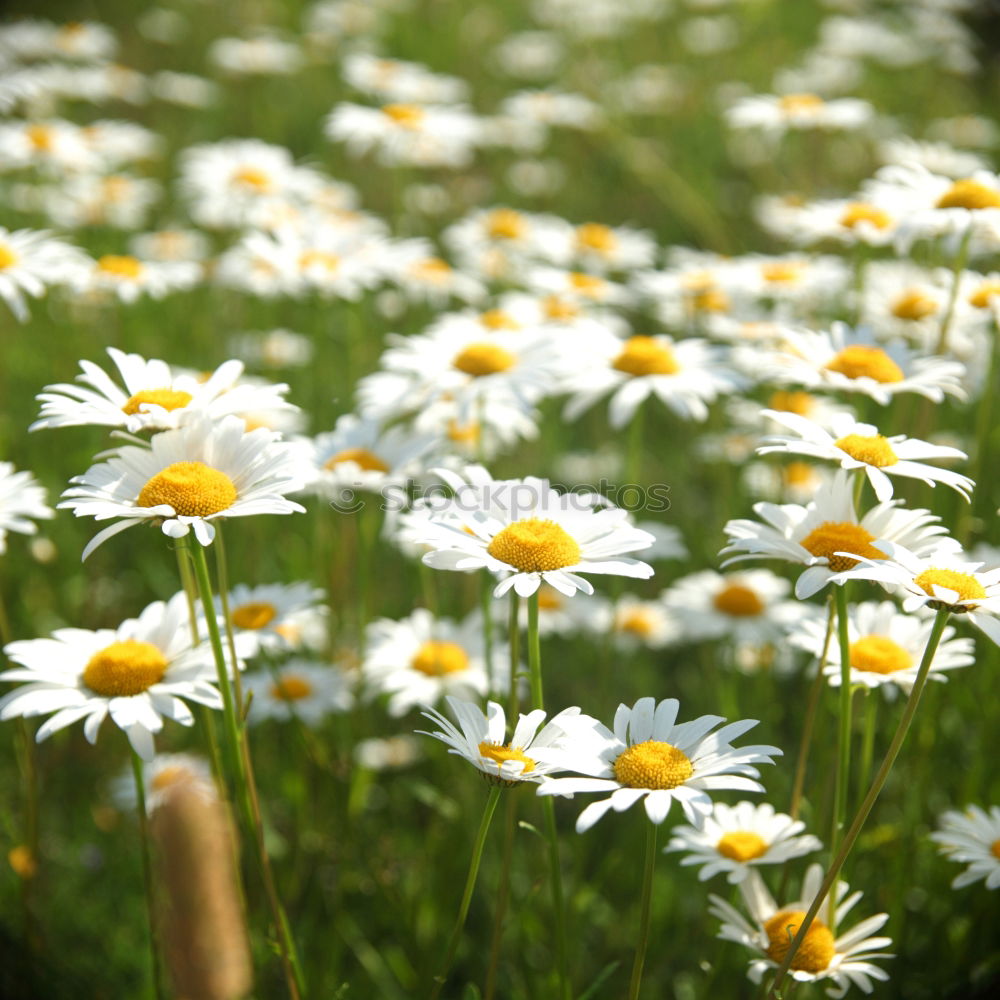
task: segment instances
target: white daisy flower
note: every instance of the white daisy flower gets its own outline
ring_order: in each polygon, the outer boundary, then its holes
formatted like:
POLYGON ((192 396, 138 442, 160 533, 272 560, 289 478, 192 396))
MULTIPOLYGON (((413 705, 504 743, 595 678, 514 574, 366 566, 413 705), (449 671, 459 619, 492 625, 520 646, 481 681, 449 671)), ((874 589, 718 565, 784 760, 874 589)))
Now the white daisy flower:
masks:
POLYGON ((83 373, 76 378, 87 387, 64 383, 49 385, 36 397, 42 404, 39 418, 30 426, 30 430, 65 426, 98 425, 123 428, 130 433, 178 428, 182 423, 208 416, 215 421, 229 415, 272 410, 288 412, 299 409, 283 398, 288 389, 286 384, 240 383, 244 365, 236 360, 227 361, 206 377, 185 371, 158 359, 145 359, 137 354, 127 354, 111 346, 107 350, 118 371, 124 389, 102 369, 87 360, 79 361, 83 373))
MULTIPOLYGON (((362 673, 369 696, 389 694, 388 708, 390 715, 399 717, 414 707, 432 705, 445 695, 483 696, 489 692, 491 680, 487 670, 481 620, 476 612, 460 623, 435 618, 427 609, 418 608, 403 620, 378 619, 368 626, 362 673)), ((509 671, 509 655, 504 643, 495 643, 492 651, 493 687, 502 691, 509 671)))
POLYGON ((567 719, 579 717, 580 709, 576 707, 566 709, 555 716, 539 731, 546 714, 541 708, 520 716, 508 741, 505 712, 500 704, 489 700, 485 714, 476 704, 448 696, 446 701, 457 726, 441 713, 428 707, 421 714, 441 729, 432 732, 416 731, 442 741, 449 747, 449 753, 460 755, 494 783, 511 786, 521 782, 539 782, 560 767, 534 758, 532 752, 558 746, 567 735, 561 724, 567 719))
POLYGON ((6 535, 10 531, 33 536, 37 530, 34 520, 54 518, 55 513, 46 503, 46 491, 28 471, 17 472, 11 462, 0 461, 0 555, 6 551, 6 535))
POLYGON ((798 601, 786 600, 792 587, 787 581, 768 570, 754 570, 722 575, 710 569, 685 576, 672 584, 663 594, 661 599, 665 606, 681 625, 686 639, 696 641, 726 637, 738 643, 766 644, 783 641, 788 629, 802 620, 808 609, 798 601))
POLYGON ((215 537, 214 519, 267 513, 288 514, 306 510, 299 504, 286 499, 286 494, 302 488, 302 470, 297 448, 279 441, 277 435, 264 429, 247 432, 242 418, 229 416, 215 422, 210 418, 152 436, 148 447, 126 446, 117 450, 107 461, 93 466, 83 475, 74 478, 59 507, 72 509, 77 517, 92 516, 97 520, 123 519, 99 532, 84 549, 83 559, 108 538, 144 520, 160 525, 164 534, 175 539, 186 536, 192 529, 199 544, 209 545, 215 537))
MULTIPOLYGON (((323 603, 326 592, 307 583, 286 584, 235 585, 227 596, 235 643, 240 657, 251 658, 261 650, 277 653, 299 648, 321 646, 326 638, 326 620, 329 610, 323 603)), ((221 598, 216 596, 215 607, 220 620, 224 622, 221 598)))
POLYGON ((348 712, 354 703, 353 680, 349 674, 335 664, 295 658, 275 668, 245 675, 243 679, 244 691, 252 697, 248 719, 252 724, 273 718, 284 722, 296 717, 308 726, 317 726, 328 714, 348 712))
POLYGON ((599 272, 627 272, 640 268, 652 267, 655 259, 657 248, 654 238, 648 232, 627 227, 612 227, 596 222, 589 222, 574 227, 573 252, 576 259, 586 270, 599 272))
POLYGON ((129 248, 133 255, 140 259, 155 261, 204 261, 211 254, 211 244, 206 234, 194 229, 169 228, 138 234, 130 239, 129 248))
POLYGON ((8 306, 19 321, 23 322, 29 317, 25 297, 41 298, 48 287, 70 279, 74 273, 85 268, 89 259, 82 251, 60 240, 53 238, 45 231, 19 230, 14 232, 0 226, 0 297, 8 306))
MULTIPOLYGON (((890 919, 887 913, 865 919, 847 931, 842 930, 844 918, 862 897, 861 891, 850 894, 848 885, 840 880, 836 887, 836 926, 842 931, 837 937, 821 919, 814 919, 791 963, 789 975, 799 982, 831 981, 826 995, 842 998, 852 984, 866 993, 872 993, 872 980, 886 982, 890 976, 873 961, 893 957, 880 950, 892 944, 889 937, 871 937, 890 919)), ((744 945, 761 956, 751 961, 748 976, 752 982, 759 983, 765 975, 781 966, 802 921, 818 891, 823 877, 822 865, 814 864, 807 870, 800 900, 792 901, 779 908, 757 873, 753 872, 739 886, 751 920, 719 897, 712 895, 710 912, 723 922, 718 937, 744 945)))
POLYGON ((700 865, 698 876, 702 882, 724 871, 730 884, 738 884, 748 877, 752 866, 768 864, 783 864, 790 860, 821 849, 823 843, 814 836, 803 833, 806 824, 782 813, 777 813, 769 803, 756 804, 743 800, 734 806, 715 802, 710 815, 706 816, 702 827, 682 826, 673 828, 671 840, 663 852, 691 851, 679 862, 683 866, 700 865))
POLYGON ((791 130, 857 130, 866 127, 874 120, 875 110, 869 102, 852 98, 824 99, 814 93, 791 93, 783 95, 754 95, 737 100, 725 113, 727 124, 734 129, 758 129, 776 138, 791 130))
POLYGON ((766 410, 761 414, 795 432, 798 437, 769 436, 757 450, 758 454, 780 453, 795 454, 839 462, 840 468, 848 471, 863 470, 880 502, 889 501, 893 495, 893 485, 890 476, 896 475, 917 479, 932 486, 940 482, 956 490, 967 500, 974 483, 967 477, 947 469, 941 469, 925 464, 925 459, 966 459, 967 455, 960 450, 898 435, 887 438, 873 425, 859 422, 850 415, 840 414, 831 417, 829 432, 813 421, 789 412, 766 410))
MULTIPOLYGON (((627 652, 633 652, 641 648, 662 649, 678 641, 683 633, 682 623, 668 611, 661 599, 649 600, 626 594, 613 601, 598 595, 579 597, 572 601, 562 598, 575 626, 574 633, 595 636, 608 636, 615 647, 627 652)), ((540 600, 540 627, 542 617, 540 600)))
POLYGON ((941 815, 939 822, 940 829, 929 835, 930 839, 939 844, 941 852, 950 860, 962 863, 968 863, 969 867, 952 881, 952 888, 959 889, 983 879, 988 890, 1000 888, 1000 806, 991 806, 988 812, 978 806, 969 805, 964 812, 948 811, 941 815))
POLYGON ((886 406, 894 395, 906 392, 918 393, 935 402, 941 402, 946 394, 964 398, 961 380, 965 373, 965 366, 951 359, 921 356, 899 344, 879 346, 861 329, 853 330, 842 323, 833 323, 830 332, 788 331, 780 349, 763 361, 759 374, 781 382, 802 385, 807 388, 863 393, 886 406))
POLYGON ((776 558, 806 566, 795 584, 795 596, 802 599, 812 596, 830 582, 841 583, 844 577, 839 575, 863 562, 884 559, 884 542, 891 542, 906 546, 921 554, 958 550, 958 543, 943 536, 947 529, 928 510, 902 510, 898 500, 878 504, 859 519, 856 513, 849 474, 839 469, 828 486, 807 505, 760 503, 754 505, 754 511, 764 523, 742 519, 730 520, 724 528, 730 542, 720 553, 729 556, 723 565, 754 558, 776 558))
POLYGON ((214 685, 215 667, 207 645, 192 649, 186 596, 182 592, 167 602, 154 602, 135 619, 126 620, 117 629, 87 630, 71 628, 56 630, 50 638, 14 642, 5 647, 5 655, 20 666, 0 673, 0 680, 29 682, 0 698, 0 719, 52 714, 35 735, 38 742, 67 726, 84 719, 84 735, 94 744, 101 724, 108 715, 127 735, 133 748, 145 760, 151 760, 154 753, 153 735, 162 729, 164 717, 190 727, 195 719, 182 698, 220 710, 222 699, 214 685))
POLYGON ((433 548, 423 558, 424 563, 435 568, 460 571, 484 568, 503 577, 493 592, 498 598, 512 588, 522 597, 533 595, 544 581, 569 597, 578 590, 591 595, 594 587, 579 574, 606 574, 646 579, 654 574, 650 565, 624 556, 652 545, 653 536, 630 525, 626 510, 610 507, 594 509, 602 497, 576 493, 562 494, 551 488, 548 481, 530 477, 519 480, 495 481, 480 466, 466 469, 467 482, 446 470, 436 471, 457 494, 428 521, 426 543, 433 548))
POLYGON ((360 768, 375 771, 389 770, 410 766, 421 758, 423 749, 422 742, 409 734, 401 734, 396 736, 381 738, 371 738, 358 741, 354 748, 354 758, 360 768))
POLYGON ((435 73, 422 64, 377 56, 366 52, 356 51, 345 54, 342 66, 342 76, 349 85, 373 98, 386 101, 422 104, 446 104, 464 100, 468 95, 468 82, 450 75, 435 73))
POLYGON ((66 279, 66 284, 76 293, 84 295, 113 296, 128 305, 135 302, 145 295, 157 300, 172 292, 192 288, 202 280, 203 270, 199 263, 187 261, 144 261, 127 254, 107 254, 100 257, 88 268, 75 270, 66 279))
POLYGON ((334 431, 318 434, 310 444, 313 475, 310 487, 322 495, 337 496, 345 489, 357 489, 377 494, 382 493, 390 486, 401 486, 419 469, 420 461, 435 444, 436 437, 428 434, 415 434, 400 426, 387 427, 380 421, 348 413, 338 418, 334 431))
POLYGON ((688 723, 676 724, 679 703, 675 698, 656 702, 655 698, 640 698, 633 706, 619 705, 612 732, 596 720, 583 716, 577 724, 567 719, 567 739, 542 755, 542 760, 587 777, 544 779, 537 794, 573 797, 577 793, 610 793, 609 797, 587 806, 577 819, 576 829, 580 834, 593 826, 610 808, 619 813, 642 800, 650 822, 663 823, 675 799, 679 802, 689 823, 698 826, 712 810, 711 790, 728 789, 756 792, 763 790, 755 764, 773 763, 772 758, 783 753, 774 746, 733 747, 730 742, 757 725, 757 720, 743 720, 715 729, 725 718, 708 714, 688 723))
MULTIPOLYGON (((182 784, 208 798, 218 798, 218 793, 209 763, 206 759, 185 753, 157 754, 152 760, 143 763, 143 783, 147 813, 151 815, 157 810, 171 790, 182 784)), ((113 799, 120 809, 135 810, 138 804, 133 769, 129 769, 115 780, 111 789, 113 799)))
MULTIPOLYGON (((850 607, 848 614, 850 684, 870 689, 881 688, 888 697, 894 697, 898 689, 908 695, 916 679, 920 662, 933 626, 932 620, 900 612, 895 603, 887 602, 866 602, 850 607)), ((943 633, 928 674, 929 679, 946 681, 945 671, 970 665, 974 662, 974 642, 967 638, 954 638, 955 630, 948 625, 943 633)), ((817 618, 803 620, 794 632, 789 632, 788 641, 818 658, 822 655, 826 637, 826 622, 817 618)), ((840 644, 831 641, 826 648, 825 674, 834 688, 841 685, 840 644)))
POLYGON ((210 45, 207 54, 209 62, 225 73, 236 77, 248 75, 279 76, 296 74, 304 67, 305 59, 302 50, 297 44, 282 39, 273 34, 261 32, 248 39, 229 37, 216 38, 210 45))
POLYGON ((718 395, 738 388, 739 377, 722 363, 722 350, 701 339, 674 340, 666 335, 633 336, 623 341, 611 334, 587 340, 580 350, 588 362, 565 379, 561 389, 571 396, 564 410, 565 419, 573 420, 610 392, 609 421, 614 430, 623 427, 631 420, 639 406, 651 395, 658 398, 681 418, 702 421, 708 417, 708 406, 718 395))
POLYGON ((499 107, 501 114, 513 120, 525 120, 545 125, 589 130, 595 128, 601 120, 601 109, 597 104, 582 95, 551 90, 525 90, 505 97, 499 107))
MULTIPOLYGON (((877 247, 891 245, 901 219, 884 207, 860 200, 836 199, 811 202, 801 205, 781 205, 782 218, 787 224, 790 239, 802 246, 831 240, 851 246, 861 245, 877 247)), ((775 208, 772 202, 761 206, 761 215, 771 214, 775 208)), ((760 220, 767 225, 766 216, 760 220)))
POLYGON ((880 583, 890 589, 898 588, 904 594, 903 609, 908 614, 925 607, 935 610, 948 610, 953 614, 959 614, 982 631, 995 643, 1000 644, 1000 568, 982 571, 982 563, 967 561, 958 545, 922 551, 901 540, 879 540, 874 546, 876 552, 859 554, 853 567, 845 567, 833 580, 837 583, 850 579, 864 579, 880 583))

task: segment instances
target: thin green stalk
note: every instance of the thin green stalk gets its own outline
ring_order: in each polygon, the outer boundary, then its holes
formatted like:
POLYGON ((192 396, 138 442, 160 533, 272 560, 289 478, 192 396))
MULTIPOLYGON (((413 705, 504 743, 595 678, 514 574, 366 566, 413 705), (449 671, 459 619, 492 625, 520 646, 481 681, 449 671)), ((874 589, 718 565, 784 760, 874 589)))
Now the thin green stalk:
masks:
POLYGON ((640 477, 642 472, 644 407, 640 404, 635 411, 629 428, 626 458, 625 479, 625 485, 641 485, 640 477))
POLYGON ((862 742, 859 769, 858 767, 859 789, 867 788, 870 778, 873 761, 875 736, 877 729, 878 708, 879 694, 875 689, 868 689, 865 694, 865 701, 862 742))
POLYGON ((948 337, 955 311, 961 276, 968 259, 970 244, 974 226, 970 223, 961 240, 953 265, 953 279, 935 350, 935 354, 942 355, 948 350, 948 337))
MULTIPOLYGON (((852 693, 850 682, 850 647, 848 623, 848 605, 846 592, 848 583, 836 587, 835 594, 837 613, 837 626, 841 667, 840 679, 839 716, 835 796, 830 839, 831 857, 836 855, 845 818, 849 783, 851 751, 852 693)), ((832 899, 829 923, 831 931, 835 934, 835 905, 832 899)))
POLYGON ((658 825, 642 817, 647 826, 646 841, 646 851, 640 910, 640 921, 638 941, 631 976, 628 996, 629 1000, 638 1000, 649 936, 653 877, 655 866, 658 825))
POLYGON ((216 561, 216 570, 221 608, 225 627, 226 639, 231 661, 234 698, 238 715, 242 721, 245 708, 243 700, 242 684, 236 651, 229 597, 228 570, 222 523, 216 525, 216 534, 214 546, 216 561))
POLYGON ((769 995, 773 1000, 779 1000, 783 994, 779 992, 794 958, 827 895, 837 879, 843 865, 854 846, 898 756, 911 724, 920 700, 933 659, 950 614, 946 607, 938 611, 919 666, 916 679, 885 757, 824 879, 816 896, 802 921, 771 987, 769 995))
POLYGON ((509 650, 510 660, 507 717, 513 723, 518 718, 519 710, 518 673, 520 669, 520 598, 512 589, 510 595, 509 628, 509 650))
MULTIPOLYGON (((553 800, 547 796, 541 801, 549 850, 551 887, 556 928, 557 965, 560 985, 560 996, 568 1000, 571 995, 567 963, 567 952, 565 928, 565 912, 558 839, 553 800)), ((538 616, 538 595, 537 591, 528 598, 528 619, 527 632, 529 669, 532 705, 533 709, 544 708, 538 616)))
POLYGON ((158 1000, 165 1000, 159 958, 155 888, 153 877, 142 760, 134 750, 130 748, 130 754, 137 797, 137 809, 140 834, 143 876, 148 915, 151 970, 154 988, 154 994, 158 1000))
POLYGON ((489 690, 492 695, 498 693, 493 659, 494 645, 494 625, 492 611, 492 594, 493 584, 492 577, 487 574, 480 574, 480 603, 482 620, 484 647, 484 656, 489 690))
POLYGON ((492 1000, 495 994, 506 912, 510 894, 510 874, 516 825, 516 816, 518 799, 516 795, 508 794, 505 806, 504 823, 504 837, 501 858, 501 866, 498 884, 489 962, 483 996, 483 1000, 492 1000))
POLYGON ((448 947, 440 970, 433 980, 433 988, 430 994, 430 1000, 435 1000, 440 994, 456 954, 469 908, 481 861, 486 839, 493 816, 500 797, 501 787, 498 785, 491 788, 474 844, 469 868, 456 922, 449 939, 448 947))
POLYGON ((994 510, 997 504, 990 504, 990 492, 984 479, 989 453, 989 446, 993 425, 992 417, 993 399, 996 389, 1000 333, 1000 315, 994 306, 994 323, 989 340, 989 359, 986 379, 983 386, 977 409, 975 458, 971 476, 978 487, 973 494, 972 501, 967 504, 962 519, 962 528, 957 534, 963 545, 967 544, 975 523, 975 513, 984 509, 983 500, 987 501, 986 510, 994 510))

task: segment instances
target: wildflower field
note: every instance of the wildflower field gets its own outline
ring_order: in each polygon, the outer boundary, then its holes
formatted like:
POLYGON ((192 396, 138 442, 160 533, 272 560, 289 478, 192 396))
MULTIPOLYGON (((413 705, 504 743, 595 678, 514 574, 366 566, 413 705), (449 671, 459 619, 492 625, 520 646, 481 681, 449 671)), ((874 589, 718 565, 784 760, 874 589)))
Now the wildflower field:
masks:
POLYGON ((996 10, 975 0, 173 0, 159 3, 18 0, 4 5, 0 33, 0 1000, 306 1000, 603 1000, 873 996, 925 1000, 992 996, 1000 981, 1000 674, 1000 403, 1000 132, 996 10))

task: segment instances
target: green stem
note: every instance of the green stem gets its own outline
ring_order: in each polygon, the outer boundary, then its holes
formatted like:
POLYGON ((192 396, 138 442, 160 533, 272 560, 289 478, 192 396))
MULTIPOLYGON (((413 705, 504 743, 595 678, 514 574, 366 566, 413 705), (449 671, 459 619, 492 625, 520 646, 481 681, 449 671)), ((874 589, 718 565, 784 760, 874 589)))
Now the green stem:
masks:
POLYGON ((865 701, 863 731, 860 764, 858 771, 860 780, 859 784, 862 789, 866 788, 870 779, 871 770, 873 762, 875 736, 878 711, 878 692, 873 689, 867 689, 865 695, 865 701))
POLYGON ((641 403, 635 410, 629 429, 626 458, 625 479, 625 484, 639 486, 642 467, 643 445, 643 424, 644 408, 641 403))
POLYGON ((154 882, 153 878, 142 760, 135 751, 130 748, 130 753, 137 798, 137 806, 141 845, 142 865, 149 926, 149 937, 151 964, 151 975, 157 1000, 164 1000, 157 939, 157 914, 154 882))
POLYGON ((234 697, 237 713, 242 722, 244 712, 244 707, 241 676, 236 651, 229 597, 228 573, 223 526, 217 522, 215 543, 216 569, 219 588, 220 601, 231 665, 234 697))
POLYGON ((646 844, 646 852, 641 901, 639 935, 632 971, 628 996, 629 1000, 637 1000, 640 993, 644 962, 648 944, 651 910, 652 888, 655 865, 658 825, 644 819, 647 825, 646 844))
POLYGON ((470 864, 456 922, 450 937, 445 957, 439 972, 434 978, 430 1000, 435 1000, 440 994, 456 954, 469 908, 481 861, 487 835, 500 796, 501 788, 497 784, 490 791, 473 848, 470 864))
MULTIPOLYGON (((841 667, 839 701, 838 751, 833 816, 830 839, 831 857, 836 855, 842 829, 844 825, 850 774, 852 689, 850 682, 850 647, 848 623, 847 583, 836 587, 835 594, 837 613, 837 626, 841 667)), ((835 905, 831 899, 831 910, 829 924, 831 931, 835 933, 835 905)))
POLYGON ((487 574, 481 574, 480 585, 480 603, 482 620, 484 647, 484 654, 488 684, 488 689, 491 695, 499 694, 494 669, 493 655, 494 649, 494 625, 492 611, 492 591, 493 587, 492 578, 487 574))
POLYGON ((973 229, 971 222, 960 242, 953 266, 953 280, 937 343, 935 347, 935 353, 942 356, 948 349, 948 336, 954 315, 962 273, 968 258, 969 250, 973 229))
MULTIPOLYGON (((556 929, 557 962, 561 997, 568 999, 571 995, 567 964, 567 951, 565 929, 565 910, 561 876, 561 868, 553 799, 547 796, 543 798, 542 806, 549 851, 551 886, 556 929)), ((528 620, 527 631, 529 670, 532 706, 534 710, 544 708, 538 616, 538 591, 528 598, 528 620)))
POLYGON ((504 836, 501 859, 501 868, 499 878, 489 961, 483 996, 483 1000, 492 1000, 495 994, 506 912, 510 894, 510 874, 516 825, 517 797, 511 793, 506 800, 504 819, 504 836))
POLYGON ((519 714, 518 674, 520 667, 520 598, 512 589, 510 595, 509 630, 509 649, 510 661, 507 717, 513 725, 519 714))
POLYGON ((802 921, 771 987, 769 996, 774 1000, 779 1000, 781 987, 797 952, 819 910, 856 842, 872 808, 881 791, 896 760, 914 717, 936 651, 950 614, 946 607, 938 611, 920 663, 916 679, 885 757, 824 879, 816 896, 802 921))

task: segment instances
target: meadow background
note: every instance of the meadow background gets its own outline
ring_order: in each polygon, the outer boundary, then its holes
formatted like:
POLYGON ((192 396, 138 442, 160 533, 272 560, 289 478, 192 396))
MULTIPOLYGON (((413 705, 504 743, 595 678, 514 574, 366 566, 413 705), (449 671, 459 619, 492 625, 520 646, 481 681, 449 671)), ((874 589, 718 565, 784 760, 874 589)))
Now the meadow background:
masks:
MULTIPOLYGON (((907 4, 770 0, 651 4, 663 11, 606 38, 577 35, 565 23, 546 24, 564 53, 542 84, 585 95, 602 107, 593 130, 553 129, 540 158, 557 180, 528 192, 508 168, 525 157, 508 149, 482 151, 463 169, 392 168, 354 157, 322 137, 321 120, 339 100, 358 100, 338 71, 351 39, 320 46, 302 38, 309 3, 176 1, 162 6, 180 17, 177 41, 155 41, 141 31, 149 4, 50 2, 4 4, 4 21, 30 16, 105 22, 119 37, 117 62, 145 73, 165 68, 210 77, 219 85, 213 104, 193 109, 161 101, 59 102, 58 113, 82 124, 97 117, 133 120, 163 136, 163 154, 142 167, 165 187, 147 228, 185 221, 185 209, 175 190, 177 152, 192 144, 232 137, 260 138, 356 187, 362 207, 387 221, 394 236, 438 237, 444 227, 477 207, 498 205, 650 231, 660 248, 681 245, 732 255, 786 251, 755 220, 759 194, 847 195, 878 166, 871 135, 788 136, 775 155, 752 163, 738 156, 720 110, 727 93, 772 93, 775 70, 796 64, 816 42, 822 21, 841 13, 896 17, 907 4), (304 44, 305 65, 291 76, 225 75, 206 59, 213 39, 251 34, 258 28, 304 44), (667 66, 673 82, 655 108, 625 111, 609 97, 616 82, 642 63, 667 66), (695 21, 723 21, 732 43, 720 51, 699 51, 695 21), (422 212, 406 193, 415 184, 435 187, 422 212)), ((477 774, 430 739, 406 768, 366 771, 353 756, 357 740, 423 729, 416 712, 394 720, 376 699, 311 731, 270 721, 253 729, 252 740, 276 872, 314 997, 419 997, 450 930, 487 787, 477 774)), ((352 409, 356 379, 375 370, 387 333, 420 333, 441 310, 413 302, 388 317, 374 293, 357 301, 256 297, 206 282, 158 301, 87 303, 52 293, 19 325, 0 305, 0 457, 36 474, 52 501, 107 443, 100 427, 26 433, 43 385, 73 380, 81 358, 104 364, 106 345, 206 371, 232 356, 231 335, 280 327, 308 335, 316 353, 310 366, 256 372, 287 384, 315 434, 352 409)), ((957 872, 927 837, 943 810, 999 802, 997 648, 977 633, 977 663, 927 690, 910 740, 845 873, 852 887, 865 890, 864 915, 888 911, 895 958, 876 996, 915 999, 967 996, 1000 976, 1000 892, 948 886, 957 872)), ((0 990, 3 996, 121 998, 147 996, 147 934, 135 816, 117 805, 110 789, 127 768, 126 743, 109 722, 92 748, 76 726, 37 746, 40 795, 38 872, 27 887, 9 865, 0 866, 0 990)), ((549 706, 576 704, 603 721, 640 696, 679 697, 684 719, 707 713, 762 720, 754 738, 783 747, 786 757, 764 775, 768 802, 787 809, 808 686, 804 653, 793 672, 737 671, 725 640, 625 654, 584 635, 542 640, 549 706)), ((51 549, 12 535, 0 564, 0 583, 13 637, 32 638, 63 626, 111 627, 177 590, 176 567, 158 532, 134 530, 79 562, 95 526, 64 511, 40 528, 51 549)), ((227 534, 231 580, 249 583, 306 580, 328 589, 340 653, 358 647, 358 596, 368 589, 369 616, 403 617, 425 598, 419 565, 382 538, 359 566, 357 515, 342 515, 310 496, 307 515, 235 521, 227 534)), ((645 818, 631 811, 577 837, 578 802, 558 804, 576 996, 621 997, 633 950, 645 818)), ((685 573, 718 565, 727 519, 749 516, 754 497, 733 461, 703 457, 696 442, 729 430, 726 408, 717 403, 705 424, 686 423, 647 402, 641 480, 670 485, 670 510, 649 516, 680 529, 690 558, 657 563, 653 580, 629 582, 628 591, 652 597, 685 573)), ((539 3, 401 0, 382 5, 369 47, 469 81, 474 107, 488 109, 529 82, 510 77, 493 53, 513 33, 538 28, 539 3)), ((716 939, 706 895, 735 893, 662 855, 658 863, 644 995, 671 998, 752 996, 743 949, 716 939)), ((867 100, 901 133, 921 137, 932 120, 975 113, 991 117, 1000 97, 988 5, 962 12, 978 63, 966 73, 949 72, 933 54, 901 69, 863 59, 853 95, 867 100)), ((516 788, 520 818, 499 996, 549 998, 553 960, 546 860, 538 799, 516 788)), ((624 449, 624 435, 609 431, 604 404, 567 423, 559 398, 541 402, 540 434, 489 461, 494 476, 554 475, 567 452, 624 449)), ((496 823, 446 997, 478 997, 491 929, 501 834, 496 823)), ((836 694, 828 689, 821 707, 801 818, 825 837, 834 755, 836 694)), ((3 855, 25 839, 21 752, 14 723, 0 725, 0 845, 3 855)), ((976 492, 972 540, 997 544, 996 427, 976 492)), ((438 613, 460 618, 479 604, 478 579, 439 573, 432 580, 438 613)), ((896 493, 958 527, 965 503, 950 492, 906 482, 896 493)), ((127 233, 90 225, 63 234, 92 255, 121 252, 127 233)), ((933 429, 961 442, 972 424, 972 406, 950 401, 933 408, 933 429)), ((256 934, 257 997, 282 996, 280 969, 256 934)), ((168 725, 157 748, 201 750, 200 732, 168 725)), ((878 415, 889 434, 907 430, 913 401, 903 398, 878 415)), ((52 228, 3 200, 6 227, 52 228)), ((880 710, 875 753, 887 743, 901 701, 880 710)), ((639 308, 625 313, 638 332, 652 319, 639 308)), ((209 233, 217 252, 227 237, 209 233)), ((762 403, 771 389, 748 393, 762 403)))

